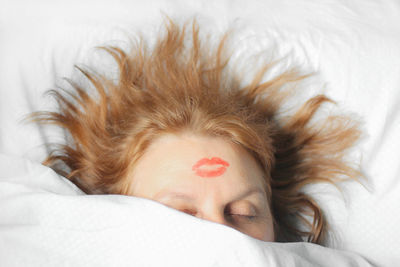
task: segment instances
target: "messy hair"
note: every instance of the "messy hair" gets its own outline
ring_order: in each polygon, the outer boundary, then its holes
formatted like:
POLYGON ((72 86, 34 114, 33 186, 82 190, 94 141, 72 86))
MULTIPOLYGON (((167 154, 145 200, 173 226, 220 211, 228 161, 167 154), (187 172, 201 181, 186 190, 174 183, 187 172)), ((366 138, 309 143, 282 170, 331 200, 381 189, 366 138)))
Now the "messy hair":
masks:
POLYGON ((186 132, 213 137, 223 138, 229 142, 242 146, 252 155, 264 172, 264 183, 273 215, 276 241, 305 241, 322 244, 328 225, 321 208, 316 201, 302 190, 309 184, 324 182, 333 184, 344 179, 356 179, 360 173, 344 159, 345 152, 358 140, 360 133, 355 123, 347 116, 329 115, 315 120, 315 115, 322 105, 332 101, 324 95, 317 95, 307 100, 290 116, 279 116, 282 106, 290 96, 283 88, 308 77, 293 69, 287 70, 264 82, 264 78, 272 64, 266 63, 254 75, 250 82, 245 84, 238 78, 240 73, 234 73, 228 68, 227 35, 223 36, 214 48, 201 42, 197 22, 180 26, 168 20, 164 34, 160 34, 155 44, 151 49, 142 41, 134 43, 129 51, 116 46, 99 47, 113 57, 118 66, 118 79, 113 79, 86 68, 77 67, 95 90, 91 93, 78 83, 68 79, 73 90, 60 89, 51 91, 58 103, 58 112, 38 112, 33 114, 34 121, 57 125, 68 132, 71 138, 70 142, 53 147, 52 151, 44 163, 69 179, 87 194, 128 194, 130 183, 129 178, 135 164, 155 138, 167 133, 178 133, 186 132))

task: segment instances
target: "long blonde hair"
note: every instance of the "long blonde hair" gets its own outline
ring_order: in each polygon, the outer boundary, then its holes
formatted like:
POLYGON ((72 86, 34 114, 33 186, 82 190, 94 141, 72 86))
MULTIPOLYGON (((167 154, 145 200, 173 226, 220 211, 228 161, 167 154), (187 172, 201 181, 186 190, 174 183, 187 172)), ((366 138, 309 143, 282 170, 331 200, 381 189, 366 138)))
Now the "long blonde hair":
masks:
POLYGON ((290 96, 282 91, 282 87, 305 78, 293 70, 286 71, 267 81, 262 81, 271 64, 266 64, 254 76, 250 83, 242 85, 235 74, 227 71, 229 57, 225 52, 227 35, 223 36, 215 50, 201 44, 199 34, 199 28, 196 22, 192 22, 189 36, 187 26, 181 27, 169 20, 166 24, 166 34, 160 36, 152 50, 141 41, 128 52, 114 46, 100 47, 113 57, 119 68, 119 76, 117 81, 89 70, 77 68, 88 79, 97 93, 91 94, 77 83, 70 81, 73 90, 51 90, 59 105, 58 112, 37 112, 32 115, 35 121, 54 124, 68 131, 72 138, 72 143, 55 146, 45 163, 69 179, 85 192, 91 194, 126 194, 129 190, 128 174, 154 138, 163 134, 187 131, 202 135, 222 137, 247 149, 254 157, 265 172, 265 184, 274 218, 277 241, 294 241, 305 240, 315 243, 322 243, 327 226, 327 222, 319 205, 301 190, 307 185, 319 182, 333 183, 343 179, 356 178, 361 174, 345 162, 343 155, 359 137, 361 133, 348 117, 329 115, 315 123, 309 123, 321 105, 331 101, 325 95, 318 95, 308 100, 289 118, 284 121, 278 118, 279 110, 290 96))

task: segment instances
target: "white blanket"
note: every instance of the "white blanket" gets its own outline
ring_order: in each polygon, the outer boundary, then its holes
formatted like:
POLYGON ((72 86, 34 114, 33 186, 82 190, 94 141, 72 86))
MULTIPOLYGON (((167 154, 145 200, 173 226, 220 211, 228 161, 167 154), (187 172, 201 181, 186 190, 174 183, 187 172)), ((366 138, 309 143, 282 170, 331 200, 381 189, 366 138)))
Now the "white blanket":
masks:
POLYGON ((365 260, 356 254, 305 243, 280 244, 259 241, 228 227, 196 218, 169 208, 156 202, 140 198, 115 195, 85 195, 70 182, 54 173, 51 169, 26 160, 0 155, 0 266, 169 266, 173 267, 202 266, 249 266, 253 267, 262 266, 333 266, 372 266, 365 260))

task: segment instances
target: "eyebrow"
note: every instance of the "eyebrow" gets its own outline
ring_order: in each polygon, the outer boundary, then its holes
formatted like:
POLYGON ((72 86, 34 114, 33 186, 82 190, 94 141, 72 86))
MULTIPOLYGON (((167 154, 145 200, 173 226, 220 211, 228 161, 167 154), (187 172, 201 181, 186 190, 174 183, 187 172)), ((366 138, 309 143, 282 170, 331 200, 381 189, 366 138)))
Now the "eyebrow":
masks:
MULTIPOLYGON (((160 191, 162 192, 157 193, 155 197, 155 199, 170 198, 175 198, 193 202, 194 198, 192 196, 185 193, 172 191, 173 192, 167 191, 160 191)), ((251 195, 255 195, 255 194, 259 195, 263 198, 266 199, 266 194, 264 193, 266 192, 261 189, 256 187, 257 188, 252 188, 238 195, 232 202, 234 202, 247 197, 251 195)))

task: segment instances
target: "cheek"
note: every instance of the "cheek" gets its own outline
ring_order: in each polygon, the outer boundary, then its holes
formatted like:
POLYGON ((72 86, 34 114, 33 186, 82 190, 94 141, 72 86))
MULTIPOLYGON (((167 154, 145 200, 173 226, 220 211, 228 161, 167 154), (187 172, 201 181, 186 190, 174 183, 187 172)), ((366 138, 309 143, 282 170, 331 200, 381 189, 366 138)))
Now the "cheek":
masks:
POLYGON ((274 242, 275 240, 275 236, 273 227, 272 222, 267 225, 266 227, 265 223, 263 226, 254 226, 249 229, 247 234, 253 237, 262 241, 269 242, 274 242))
POLYGON ((263 241, 270 242, 275 242, 275 238, 274 229, 271 225, 271 227, 269 227, 267 231, 264 235, 262 239, 263 241))

